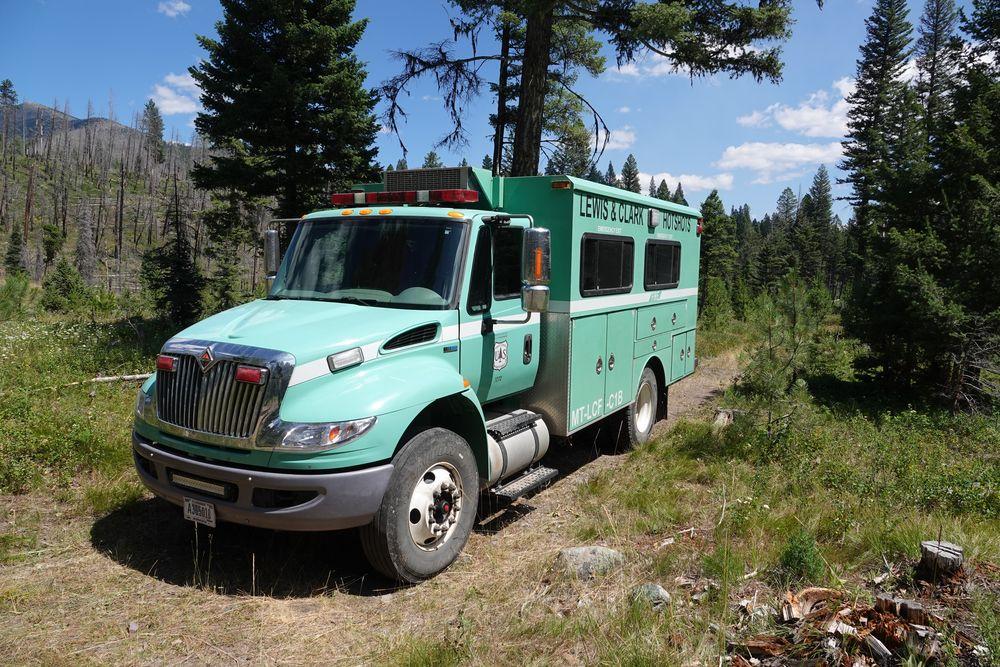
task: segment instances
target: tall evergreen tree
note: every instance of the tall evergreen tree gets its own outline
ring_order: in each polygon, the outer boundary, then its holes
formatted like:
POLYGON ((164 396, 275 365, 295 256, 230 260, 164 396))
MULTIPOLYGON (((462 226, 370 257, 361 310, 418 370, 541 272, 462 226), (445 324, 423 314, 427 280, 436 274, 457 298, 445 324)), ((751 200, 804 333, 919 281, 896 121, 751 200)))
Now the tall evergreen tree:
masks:
POLYGON ((668 186, 665 180, 661 179, 659 185, 657 186, 655 196, 660 199, 666 201, 672 201, 670 191, 668 186))
POLYGON ((165 315, 175 324, 183 325, 193 322, 201 313, 201 299, 204 279, 194 257, 194 251, 189 238, 181 200, 175 175, 173 185, 173 193, 166 212, 168 237, 162 246, 149 250, 143 257, 140 277, 146 292, 152 298, 157 314, 165 315))
POLYGON ((397 162, 395 166, 395 170, 404 170, 408 169, 407 162, 405 158, 400 158, 397 162))
POLYGON ((588 173, 591 163, 590 134, 582 122, 576 122, 573 127, 565 130, 564 135, 546 165, 545 174, 550 175, 556 175, 563 174, 582 178, 588 173))
POLYGON ((844 158, 840 167, 847 172, 845 182, 851 185, 850 201, 855 206, 855 245, 860 257, 866 254, 872 225, 877 223, 872 219, 872 202, 885 187, 889 130, 886 110, 896 104, 906 88, 901 77, 911 50, 912 27, 907 18, 906 0, 875 0, 873 10, 866 22, 866 39, 860 48, 861 56, 857 63, 856 90, 848 99, 848 135, 844 143, 844 158))
POLYGON ((481 168, 492 171, 494 163, 493 164, 493 159, 491 155, 488 154, 483 157, 481 168))
POLYGON ((609 162, 606 172, 604 176, 604 183, 610 186, 616 187, 620 187, 621 183, 611 162, 609 162))
POLYGON ((434 150, 430 150, 423 159, 422 168, 439 168, 444 166, 444 165, 439 156, 434 150))
POLYGON ((807 193, 802 200, 791 230, 791 243, 795 255, 794 262, 800 277, 811 283, 823 273, 822 254, 822 239, 814 217, 814 204, 811 194, 807 193))
POLYGON ((834 228, 832 207, 833 203, 832 186, 828 171, 825 165, 820 165, 814 177, 808 193, 810 204, 805 212, 812 225, 819 247, 820 259, 818 268, 829 291, 834 293, 834 280, 833 267, 838 266, 840 249, 836 237, 838 230, 834 228))
POLYGON ((729 292, 735 284, 737 276, 736 269, 738 255, 735 227, 733 220, 726 212, 717 190, 713 190, 701 206, 704 229, 702 236, 701 259, 699 282, 702 297, 706 296, 706 289, 710 278, 718 278, 729 292))
POLYGON ((657 189, 656 183, 655 181, 655 177, 651 176, 647 192, 648 197, 656 197, 657 189))
POLYGON ((677 186, 671 198, 674 203, 680 204, 685 206, 689 205, 685 197, 681 182, 679 180, 677 186))
POLYGON ((596 164, 592 163, 589 168, 586 178, 588 180, 595 183, 604 183, 604 177, 600 172, 596 164))
POLYGON ((933 137, 942 115, 946 113, 959 62, 960 46, 956 33, 959 15, 955 0, 926 0, 919 24, 915 52, 918 71, 917 90, 924 103, 926 126, 929 137, 933 137))
POLYGON ((20 226, 17 224, 13 224, 8 240, 4 262, 4 266, 5 272, 7 277, 22 273, 26 273, 26 265, 24 259, 24 252, 23 243, 20 226))
POLYGON ((626 190, 637 193, 641 193, 641 184, 639 176, 639 171, 636 159, 633 154, 630 153, 623 164, 620 178, 621 182, 621 187, 626 190))
MULTIPOLYGON (((376 99, 364 86, 365 69, 354 53, 367 22, 350 20, 355 4, 353 0, 220 0, 224 17, 216 26, 218 37, 198 36, 198 41, 208 56, 189 71, 201 88, 203 110, 195 119, 196 130, 219 150, 192 170, 197 185, 207 189, 240 189, 249 197, 276 197, 277 217, 296 220, 311 208, 323 205, 326 194, 361 180, 374 178, 375 138, 378 128, 373 112, 376 99)), ((286 241, 295 225, 293 221, 284 228, 286 241)))
POLYGON ((156 162, 160 163, 164 162, 164 123, 159 109, 154 100, 148 99, 143 109, 143 114, 140 123, 140 130, 146 143, 147 150, 156 162))

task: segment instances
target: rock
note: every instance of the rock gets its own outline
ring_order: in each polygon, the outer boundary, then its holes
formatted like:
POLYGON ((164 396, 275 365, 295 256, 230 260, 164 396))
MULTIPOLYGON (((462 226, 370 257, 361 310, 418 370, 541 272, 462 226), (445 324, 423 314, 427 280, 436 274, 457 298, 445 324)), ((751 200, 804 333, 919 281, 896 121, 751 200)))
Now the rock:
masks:
POLYGON ((624 563, 624 556, 618 551, 602 546, 567 547, 562 549, 557 556, 556 567, 566 573, 581 579, 589 579, 607 572, 620 566, 624 563))
POLYGON ((647 602, 651 605, 653 609, 659 611, 667 608, 671 600, 670 594, 661 585, 654 583, 648 583, 635 587, 632 592, 633 599, 647 602))
POLYGON ((128 628, 128 632, 129 634, 133 634, 137 632, 139 628, 138 623, 134 621, 133 621, 129 623, 128 628))

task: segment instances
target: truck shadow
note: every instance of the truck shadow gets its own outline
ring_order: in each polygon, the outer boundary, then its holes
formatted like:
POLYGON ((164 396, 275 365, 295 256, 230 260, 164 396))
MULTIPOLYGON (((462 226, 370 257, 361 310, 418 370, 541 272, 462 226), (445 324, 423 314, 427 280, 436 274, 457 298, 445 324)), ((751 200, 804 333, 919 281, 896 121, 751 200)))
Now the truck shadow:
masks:
POLYGON ((180 509, 156 497, 130 503, 97 520, 91 528, 91 543, 96 550, 123 565, 170 584, 197 587, 228 595, 264 595, 277 598, 309 597, 334 592, 363 596, 381 595, 398 589, 400 585, 373 572, 364 558, 356 531, 309 533, 276 531, 223 523, 213 530, 184 520, 180 509))
MULTIPOLYGON (((223 523, 212 530, 183 520, 180 508, 158 498, 145 498, 122 506, 95 521, 90 532, 92 546, 110 559, 143 574, 177 586, 196 587, 226 595, 263 595, 276 598, 310 597, 335 592, 361 596, 376 596, 399 590, 401 585, 374 572, 365 560, 357 530, 315 533, 277 531, 223 523)), ((620 453, 625 451, 613 436, 596 429, 573 439, 573 443, 555 444, 546 459, 547 464, 559 470, 559 475, 549 486, 558 486, 564 478, 604 454, 620 453)), ((496 534, 534 511, 530 495, 513 504, 481 512, 474 531, 480 534, 496 534)))

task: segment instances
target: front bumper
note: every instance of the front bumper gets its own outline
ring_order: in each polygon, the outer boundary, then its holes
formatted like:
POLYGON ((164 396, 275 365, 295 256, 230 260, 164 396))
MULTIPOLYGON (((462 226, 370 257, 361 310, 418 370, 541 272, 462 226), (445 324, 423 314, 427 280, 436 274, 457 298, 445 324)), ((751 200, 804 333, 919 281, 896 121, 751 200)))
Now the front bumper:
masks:
POLYGON ((214 503, 217 518, 228 522, 281 530, 320 531, 350 528, 368 524, 378 509, 393 470, 392 464, 339 473, 285 473, 242 469, 189 458, 158 448, 147 439, 133 431, 133 451, 137 472, 142 482, 156 495, 174 504, 182 505, 184 496, 214 503), (221 495, 203 492, 174 482, 174 474, 207 483, 208 488, 225 488, 225 494, 221 495))

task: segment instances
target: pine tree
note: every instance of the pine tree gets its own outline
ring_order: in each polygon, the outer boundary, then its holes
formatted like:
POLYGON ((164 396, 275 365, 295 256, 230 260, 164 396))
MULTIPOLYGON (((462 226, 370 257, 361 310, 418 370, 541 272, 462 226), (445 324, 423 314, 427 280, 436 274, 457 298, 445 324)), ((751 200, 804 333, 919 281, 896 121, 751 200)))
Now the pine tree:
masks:
POLYGON ((710 278, 719 278, 727 290, 731 289, 736 282, 737 242, 734 223, 731 217, 726 214, 724 206, 717 190, 713 190, 701 206, 704 229, 701 244, 701 269, 699 275, 699 281, 702 298, 707 296, 707 285, 710 278))
POLYGON ((921 96, 924 106, 927 133, 932 137, 940 121, 942 115, 947 113, 950 95, 954 85, 960 57, 960 45, 956 36, 959 14, 954 0, 926 0, 919 25, 915 52, 918 71, 917 91, 921 96))
POLYGON ((655 177, 651 176, 647 192, 648 197, 656 197, 657 188, 655 181, 655 177))
POLYGON ((666 201, 672 201, 670 191, 668 186, 665 180, 661 179, 660 184, 657 186, 655 196, 660 199, 666 201))
POLYGON ((582 178, 589 172, 591 161, 590 134, 582 122, 577 122, 571 127, 564 130, 564 135, 546 165, 545 175, 558 175, 563 174, 582 178))
POLYGON ((154 100, 148 99, 143 109, 143 114, 140 123, 140 130, 143 135, 147 147, 156 162, 160 163, 164 162, 164 121, 154 100))
POLYGON ((40 303, 47 310, 55 312, 69 312, 78 308, 85 303, 88 293, 87 287, 76 268, 64 257, 59 259, 54 269, 43 281, 40 303))
POLYGON ((636 159, 633 154, 630 153, 623 164, 620 178, 621 182, 620 188, 636 193, 641 193, 641 183, 639 177, 639 171, 636 159))
POLYGON ((604 183, 604 178, 595 164, 592 163, 589 168, 588 172, 585 179, 595 183, 604 183))
POLYGON ((801 202, 791 230, 790 238, 794 255, 794 264, 800 277, 810 284, 823 273, 822 258, 822 240, 814 218, 814 205, 811 194, 807 193, 803 198, 801 202))
POLYGON ((408 169, 407 162, 405 158, 400 158, 397 162, 395 166, 395 170, 404 170, 408 169))
POLYGON ((875 0, 873 10, 866 22, 866 39, 860 48, 861 56, 857 63, 856 90, 848 99, 848 135, 844 143, 844 158, 840 167, 848 173, 845 182, 851 185, 850 201, 855 207, 855 232, 858 236, 854 242, 860 257, 866 255, 873 224, 872 203, 878 192, 885 189, 886 174, 883 166, 887 161, 889 129, 886 110, 896 104, 906 88, 901 77, 911 50, 910 46, 912 27, 907 18, 906 0, 875 0))
POLYGON ((145 291, 152 299, 156 312, 178 325, 186 325, 196 320, 201 311, 201 293, 204 286, 204 280, 194 257, 194 253, 188 236, 175 174, 173 182, 173 195, 169 203, 167 213, 168 237, 162 246, 147 251, 143 257, 140 275, 145 291))
POLYGON ((374 114, 375 98, 365 86, 365 69, 354 53, 367 22, 350 20, 355 4, 353 0, 300 0, 291 3, 272 0, 220 0, 224 16, 216 26, 218 38, 199 36, 197 40, 208 56, 189 71, 201 89, 203 110, 194 123, 199 134, 220 150, 192 171, 198 186, 205 189, 239 189, 249 197, 275 197, 277 217, 294 220, 283 227, 286 242, 302 214, 325 203, 328 192, 346 189, 354 182, 376 178, 374 142, 378 128, 374 114))
POLYGON ((616 187, 620 187, 620 182, 612 163, 609 161, 608 167, 604 176, 604 183, 610 186, 616 187))
POLYGON ((22 273, 26 273, 26 266, 24 260, 24 250, 20 226, 15 223, 12 227, 7 246, 4 263, 5 272, 7 277, 22 273))
POLYGON ((491 155, 488 154, 483 157, 481 168, 492 171, 493 167, 493 159, 491 155))
POLYGON ((680 204, 685 206, 689 205, 685 197, 681 183, 679 180, 677 186, 671 198, 674 203, 680 204))
POLYGON ((434 150, 430 150, 425 156, 423 160, 422 168, 439 168, 444 166, 444 165, 439 156, 434 150))
POLYGON ((87 286, 94 286, 96 278, 97 257, 89 211, 85 208, 77 220, 78 233, 75 254, 75 265, 82 279, 87 286))
POLYGON ((785 188, 779 196, 774 214, 764 218, 761 225, 763 234, 762 243, 763 248, 760 254, 760 279, 762 286, 771 291, 776 290, 793 267, 794 253, 791 242, 791 232, 799 210, 799 200, 790 188, 785 188))

